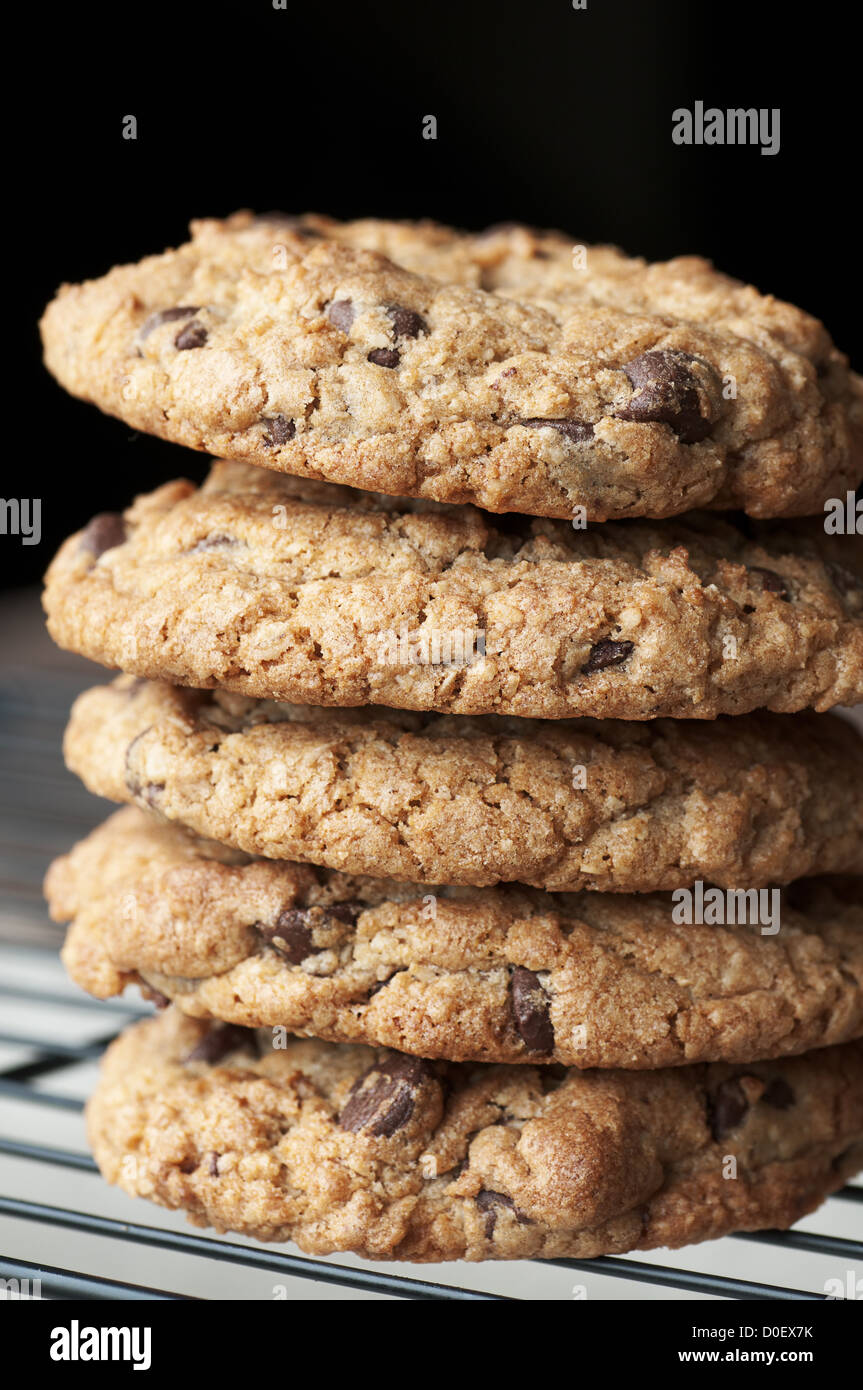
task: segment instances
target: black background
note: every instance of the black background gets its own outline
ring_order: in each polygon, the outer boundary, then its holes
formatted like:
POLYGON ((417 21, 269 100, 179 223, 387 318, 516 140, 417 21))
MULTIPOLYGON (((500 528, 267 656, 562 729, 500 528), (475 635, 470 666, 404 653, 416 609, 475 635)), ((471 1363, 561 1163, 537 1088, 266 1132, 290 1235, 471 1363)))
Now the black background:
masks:
POLYGON ((4 496, 41 495, 43 545, 24 548, 16 537, 0 537, 5 583, 35 582, 62 537, 99 510, 116 509, 170 476, 203 474, 203 458, 139 435, 65 395, 41 369, 35 322, 59 281, 86 278, 183 240, 190 216, 227 214, 238 207, 397 217, 427 216, 475 229, 503 219, 564 228, 580 241, 610 241, 653 259, 699 251, 727 270, 824 318, 840 346, 862 365, 854 326, 859 307, 858 123, 857 12, 836 0, 807 5, 669 0, 588 0, 587 11, 573 11, 571 0, 450 0, 272 6, 272 0, 209 4, 178 0, 173 4, 31 8, 31 35, 7 56, 7 83, 21 66, 22 98, 7 130, 18 179, 6 265, 11 295, 24 298, 15 344, 28 343, 23 380, 10 380, 4 496), (679 147, 671 139, 673 109, 705 105, 781 108, 781 151, 771 158, 752 147, 679 147), (422 117, 437 116, 438 140, 422 139, 422 117), (137 116, 138 140, 122 139, 123 116, 137 116))

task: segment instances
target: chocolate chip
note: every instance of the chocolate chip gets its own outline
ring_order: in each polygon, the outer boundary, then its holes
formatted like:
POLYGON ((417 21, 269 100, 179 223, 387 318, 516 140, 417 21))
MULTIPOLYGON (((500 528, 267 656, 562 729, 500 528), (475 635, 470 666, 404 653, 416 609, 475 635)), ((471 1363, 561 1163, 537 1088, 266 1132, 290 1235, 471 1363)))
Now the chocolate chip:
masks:
POLYGON ((366 905, 357 901, 348 901, 346 902, 333 904, 325 909, 327 914, 343 924, 351 926, 355 925, 362 912, 366 910, 366 905))
POLYGON ((529 1219, 516 1206, 512 1198, 506 1194, 483 1188, 476 1196, 474 1200, 479 1210, 486 1213, 486 1219, 484 1228, 486 1237, 490 1239, 493 1235, 496 1225, 499 1209, 507 1209, 513 1212, 519 1224, 529 1224, 529 1219))
POLYGON ((281 912, 274 925, 270 926, 259 924, 257 928, 264 940, 291 964, 299 964, 310 954, 314 952, 312 935, 308 912, 302 909, 288 908, 281 912))
POLYGON ((357 902, 346 902, 326 907, 301 908, 291 907, 283 909, 273 926, 259 923, 255 925, 263 940, 292 964, 298 965, 309 955, 324 947, 315 947, 313 933, 315 927, 325 928, 330 920, 348 926, 354 926, 365 905, 357 902))
POLYGON ((388 1059, 368 1069, 353 1085, 338 1121, 342 1129, 352 1132, 364 1130, 372 1136, 389 1138, 407 1125, 413 1114, 418 1093, 423 1083, 434 1075, 430 1064, 418 1058, 393 1053, 388 1059))
POLYGON ((204 325, 196 321, 191 321, 175 336, 174 345, 179 350, 187 350, 200 348, 206 343, 208 336, 207 330, 204 325))
POLYGON ((79 548, 89 552, 97 558, 109 550, 123 544, 127 537, 126 523, 120 513, 105 512, 94 516, 80 536, 79 548))
POLYGON ((181 320, 191 319, 199 310, 201 306, 178 306, 158 311, 149 316, 143 325, 138 336, 140 340, 144 340, 153 331, 164 324, 181 320))
POLYGON ((189 1175, 197 1170, 198 1164, 197 1158, 193 1156, 188 1156, 180 1161, 178 1165, 180 1171, 185 1174, 189 1175))
POLYGON ((795 1104, 795 1095, 790 1085, 782 1077, 776 1077, 768 1084, 761 1098, 763 1102, 774 1108, 781 1110, 787 1110, 795 1104))
POLYGON ((425 320, 419 313, 400 305, 391 304, 386 306, 386 312, 393 324, 396 337, 417 338, 421 333, 428 333, 428 326, 425 320))
POLYGON ((219 1159, 221 1155, 214 1151, 210 1151, 208 1158, 208 1164, 207 1171, 210 1176, 215 1177, 219 1176, 219 1159))
POLYGON ((264 434, 264 444, 275 447, 280 446, 294 438, 296 431, 295 421, 280 413, 273 416, 262 418, 268 427, 264 434))
POLYGON ((658 422, 668 424, 685 444, 698 442, 709 434, 714 422, 714 412, 701 384, 689 365, 696 359, 691 354, 674 350, 652 350, 644 353, 622 367, 635 389, 628 403, 616 412, 617 418, 639 422, 658 422))
POLYGON ((572 442, 577 443, 582 443, 592 439, 594 432, 594 427, 590 423, 578 420, 558 419, 527 418, 516 421, 516 423, 525 427, 534 428, 552 428, 572 442))
POLYGON ((367 357, 367 360, 382 367, 390 368, 394 368, 398 366, 400 359, 400 355, 397 349, 381 348, 370 351, 367 357))
POLYGON ((345 334, 349 332, 355 317, 354 308, 351 299, 346 299, 332 302, 327 312, 328 321, 337 329, 345 334))
POLYGON ((549 1015, 549 999, 536 973, 523 967, 514 967, 510 983, 510 994, 516 1029, 529 1052, 546 1053, 554 1050, 554 1032, 549 1015))
POLYGON ((787 583, 780 575, 770 569, 758 567, 751 567, 749 573, 760 578, 764 591, 777 594, 784 601, 790 601, 790 595, 787 583))
POLYGON ((582 668, 582 674, 590 674, 601 670, 620 665, 628 659, 634 649, 634 643, 630 641, 620 641, 609 639, 602 639, 592 646, 588 659, 582 668))
POLYGON ((239 1050, 251 1051, 257 1056, 258 1050, 255 1029, 241 1027, 235 1024, 215 1023, 198 1043, 182 1060, 186 1062, 205 1062, 209 1064, 217 1063, 230 1053, 239 1050))
POLYGON ((720 1083, 712 1097, 708 1097, 708 1118, 713 1136, 716 1141, 721 1141, 740 1125, 748 1111, 749 1105, 739 1080, 734 1077, 720 1083))

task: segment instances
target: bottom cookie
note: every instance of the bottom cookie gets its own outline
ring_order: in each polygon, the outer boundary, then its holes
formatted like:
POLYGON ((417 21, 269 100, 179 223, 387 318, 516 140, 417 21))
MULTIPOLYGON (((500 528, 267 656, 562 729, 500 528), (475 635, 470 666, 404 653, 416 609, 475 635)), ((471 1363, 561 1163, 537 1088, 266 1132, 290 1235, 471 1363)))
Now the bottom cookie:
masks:
POLYGON ((308 1253, 353 1252, 373 1259, 427 1261, 593 1256, 691 1243, 738 1231, 792 1225, 863 1166, 863 1042, 828 1048, 797 1058, 739 1066, 715 1063, 651 1072, 581 1071, 559 1067, 449 1064, 368 1047, 286 1039, 279 1033, 193 1020, 173 1009, 128 1029, 106 1053, 102 1079, 88 1106, 88 1131, 97 1162, 107 1180, 167 1207, 185 1209, 193 1222, 268 1240, 292 1240, 308 1253))

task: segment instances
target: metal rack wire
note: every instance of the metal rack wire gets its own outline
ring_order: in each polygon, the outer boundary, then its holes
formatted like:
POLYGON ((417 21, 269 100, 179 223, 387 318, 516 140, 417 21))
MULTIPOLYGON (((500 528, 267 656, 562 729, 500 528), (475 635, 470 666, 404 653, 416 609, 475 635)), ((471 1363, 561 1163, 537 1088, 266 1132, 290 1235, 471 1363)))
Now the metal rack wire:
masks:
POLYGON ((146 1209, 104 1184, 83 1145, 82 1100, 91 1087, 97 1059, 124 1022, 146 1011, 137 1003, 105 1004, 81 995, 64 979, 55 955, 60 934, 46 922, 39 886, 47 860, 96 823, 105 809, 65 774, 60 758, 61 728, 74 693, 92 680, 92 669, 43 647, 5 680, 0 692, 0 880, 5 895, 0 920, 0 1186, 9 1191, 0 1196, 0 1279, 41 1280, 41 1296, 90 1300, 180 1300, 203 1297, 272 1296, 276 1286, 292 1298, 386 1298, 445 1301, 502 1301, 535 1297, 565 1299, 582 1296, 621 1298, 702 1298, 811 1301, 824 1298, 824 1279, 863 1267, 863 1187, 848 1186, 799 1228, 789 1232, 763 1232, 649 1257, 538 1261, 514 1265, 376 1266, 352 1258, 314 1259, 284 1250, 192 1231, 178 1214, 151 1209, 153 1221, 140 1216, 146 1209), (125 1276, 141 1268, 148 1277, 142 1283, 125 1276))
MULTIPOLYGON (((345 1291, 358 1290, 400 1298, 448 1301, 502 1300, 514 1296, 392 1272, 366 1264, 353 1267, 196 1233, 118 1219, 51 1202, 4 1195, 0 1199, 0 1216, 86 1235, 113 1238, 140 1245, 336 1286, 345 1291)), ((543 1262, 578 1276, 601 1274, 685 1293, 748 1300, 811 1300, 825 1297, 823 1292, 735 1277, 717 1272, 690 1270, 663 1263, 614 1257, 591 1260, 558 1260, 543 1262)), ((44 1087, 70 1066, 97 1058, 111 1037, 100 1030, 96 1040, 73 1043, 48 1042, 33 1034, 4 1031, 0 1034, 1 1045, 26 1051, 28 1058, 0 1068, 0 1098, 44 1109, 79 1114, 84 1105, 79 1097, 44 1087)), ((41 1278, 43 1295, 79 1299, 183 1299, 187 1294, 0 1255, 0 1278, 41 1278)), ((789 1259, 796 1251, 828 1256, 843 1266, 863 1260, 863 1241, 805 1231, 759 1233, 734 1238, 781 1249, 789 1259)), ((96 1176, 95 1164, 87 1152, 30 1140, 0 1134, 0 1156, 45 1166, 49 1174, 71 1170, 96 1176)), ((70 1007, 71 997, 44 989, 2 985, 0 998, 44 1008, 54 1006, 70 1007)), ((856 1209, 863 1229, 863 1188, 847 1187, 835 1198, 856 1209)), ((73 1002, 101 1023, 104 1015, 116 1014, 116 1009, 82 998, 73 1002)), ((10 952, 0 950, 0 961, 10 952)))

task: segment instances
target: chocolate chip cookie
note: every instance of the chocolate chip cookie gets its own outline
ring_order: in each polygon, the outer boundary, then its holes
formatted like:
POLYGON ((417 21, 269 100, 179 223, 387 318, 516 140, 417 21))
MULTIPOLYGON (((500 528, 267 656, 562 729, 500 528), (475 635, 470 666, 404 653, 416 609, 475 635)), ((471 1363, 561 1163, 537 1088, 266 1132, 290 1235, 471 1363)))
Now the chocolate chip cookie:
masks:
POLYGON ((55 920, 73 919, 62 956, 71 977, 88 992, 107 999, 136 981, 164 1002, 172 998, 184 1013, 252 1027, 274 1027, 332 1041, 382 1045, 427 1058, 484 1062, 555 1062, 578 1067, 654 1068, 701 1061, 745 1062, 797 1053, 863 1036, 863 879, 810 881, 797 908, 794 889, 783 893, 781 920, 765 935, 759 926, 676 924, 670 895, 547 894, 529 889, 423 888, 245 856, 156 822, 136 809, 126 807, 50 868, 45 891, 55 920))
POLYGON ((579 715, 641 720, 664 716, 706 719, 765 707, 787 712, 863 701, 863 558, 857 537, 825 536, 819 522, 738 525, 703 513, 664 522, 619 522, 579 531, 560 521, 507 517, 504 524, 476 509, 397 501, 221 462, 200 490, 185 482, 170 483, 137 501, 124 517, 104 513, 62 547, 48 574, 45 600, 51 634, 62 646, 134 674, 207 688, 215 685, 255 697, 344 706, 380 703, 399 708, 551 718, 579 715))
POLYGON ((256 219, 246 216, 194 224, 191 243, 82 285, 63 287, 41 322, 47 366, 66 388, 137 428, 198 449, 284 471, 389 493, 569 519, 580 508, 589 520, 638 516, 663 517, 701 506, 738 507, 762 518, 820 512, 826 499, 854 488, 863 474, 863 388, 818 321, 686 257, 653 267, 606 248, 573 248, 572 239, 509 228, 474 237, 428 226, 411 228, 365 222, 341 225, 322 219, 256 219))
POLYGON ((269 1033, 192 1020, 173 1010, 131 1028, 107 1050, 101 1082, 88 1106, 88 1131, 97 1162, 107 1180, 169 1208, 185 1209, 194 1223, 275 1241, 293 1240, 308 1253, 350 1251, 373 1259, 430 1261, 594 1256, 692 1243, 736 1231, 790 1226, 863 1167, 863 1044, 852 1043, 790 1059, 736 1067, 724 1063, 642 1072, 447 1064, 356 1046, 290 1040, 276 1049, 269 1033))
POLYGON ((68 763, 91 790, 120 802, 133 802, 199 834, 267 858, 312 862, 348 872, 417 882, 485 886, 509 879, 556 891, 587 888, 637 892, 678 888, 700 879, 731 888, 761 887, 819 873, 863 873, 863 741, 853 728, 832 716, 753 716, 707 722, 525 721, 489 716, 478 720, 370 709, 354 712, 256 702, 226 693, 193 691, 126 678, 84 693, 75 704, 64 744, 68 763))

